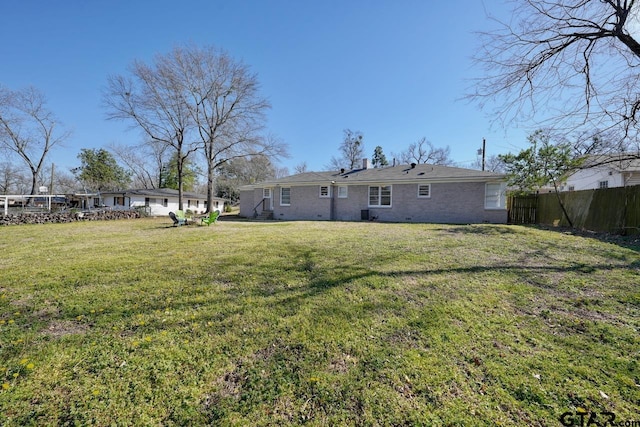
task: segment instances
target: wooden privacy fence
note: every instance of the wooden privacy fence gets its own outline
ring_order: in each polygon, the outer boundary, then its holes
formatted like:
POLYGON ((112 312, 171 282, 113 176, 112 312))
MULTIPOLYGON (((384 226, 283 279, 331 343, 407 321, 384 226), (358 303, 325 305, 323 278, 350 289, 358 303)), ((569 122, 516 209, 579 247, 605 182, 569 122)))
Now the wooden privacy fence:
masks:
MULTIPOLYGON (((625 187, 564 192, 560 192, 560 197, 573 224, 574 228, 600 232, 620 234, 640 234, 640 185, 625 187)), ((558 201, 558 197, 554 192, 521 196, 513 196, 508 199, 508 221, 513 224, 540 224, 567 227, 569 224, 558 201)))
POLYGON ((537 214, 538 198, 537 194, 527 195, 511 196, 508 200, 508 222, 512 224, 533 224, 537 223, 537 214))

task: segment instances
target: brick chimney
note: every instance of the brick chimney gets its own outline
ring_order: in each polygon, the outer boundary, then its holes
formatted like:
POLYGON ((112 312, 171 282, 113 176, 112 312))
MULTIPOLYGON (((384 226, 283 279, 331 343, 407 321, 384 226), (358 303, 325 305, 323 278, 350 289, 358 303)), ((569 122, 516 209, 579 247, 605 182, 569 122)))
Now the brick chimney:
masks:
POLYGON ((368 169, 369 167, 369 159, 367 158, 363 158, 363 163, 361 164, 363 164, 362 168, 364 169, 368 169))

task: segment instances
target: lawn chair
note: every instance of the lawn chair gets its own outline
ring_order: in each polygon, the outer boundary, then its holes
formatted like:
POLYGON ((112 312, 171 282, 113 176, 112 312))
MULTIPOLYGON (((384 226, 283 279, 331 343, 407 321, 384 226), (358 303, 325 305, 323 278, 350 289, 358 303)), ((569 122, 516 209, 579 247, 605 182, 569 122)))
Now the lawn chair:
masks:
MULTIPOLYGON (((177 214, 173 212, 169 212, 170 217, 173 221, 173 226, 178 226, 185 225, 186 223, 186 216, 185 218, 183 214, 180 218, 177 214)), ((179 212, 181 211, 176 211, 179 212)))
POLYGON ((205 217, 201 218, 201 224, 205 224, 208 226, 213 223, 215 224, 220 214, 220 212, 216 210, 209 213, 209 217, 205 217))

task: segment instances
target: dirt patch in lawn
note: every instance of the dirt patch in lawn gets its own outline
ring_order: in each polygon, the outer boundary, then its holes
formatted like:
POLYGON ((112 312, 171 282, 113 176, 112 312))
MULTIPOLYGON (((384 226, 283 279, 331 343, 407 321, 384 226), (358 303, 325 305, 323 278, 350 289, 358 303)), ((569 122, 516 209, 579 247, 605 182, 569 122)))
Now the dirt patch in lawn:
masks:
POLYGON ((46 335, 55 338, 59 338, 70 335, 83 334, 89 331, 89 326, 75 322, 67 320, 56 320, 51 322, 48 326, 43 332, 46 335))

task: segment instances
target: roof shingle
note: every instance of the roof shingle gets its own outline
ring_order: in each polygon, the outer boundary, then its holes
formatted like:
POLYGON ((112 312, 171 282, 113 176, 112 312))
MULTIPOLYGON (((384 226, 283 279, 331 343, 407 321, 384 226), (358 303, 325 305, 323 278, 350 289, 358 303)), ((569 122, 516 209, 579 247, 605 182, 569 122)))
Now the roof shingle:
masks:
POLYGON ((342 173, 337 171, 313 172, 302 173, 245 187, 252 188, 259 186, 280 185, 309 185, 323 183, 334 183, 340 185, 377 183, 432 182, 480 181, 505 180, 505 174, 446 166, 426 164, 419 164, 414 167, 410 165, 402 165, 380 168, 356 169, 342 173))

